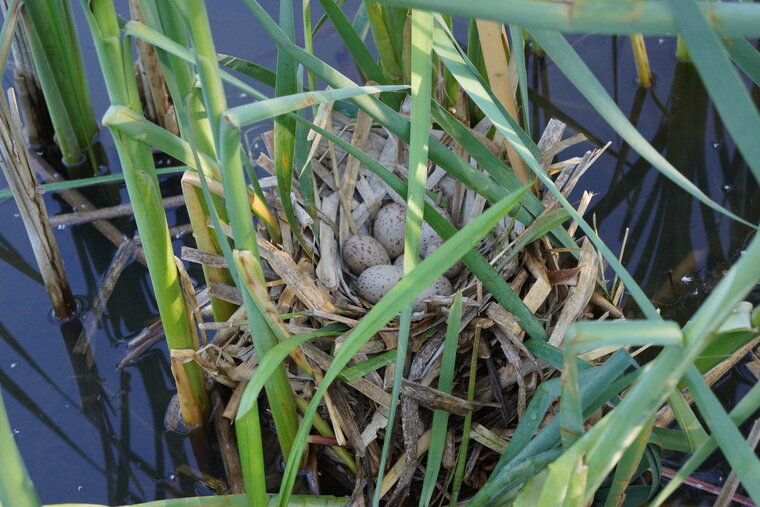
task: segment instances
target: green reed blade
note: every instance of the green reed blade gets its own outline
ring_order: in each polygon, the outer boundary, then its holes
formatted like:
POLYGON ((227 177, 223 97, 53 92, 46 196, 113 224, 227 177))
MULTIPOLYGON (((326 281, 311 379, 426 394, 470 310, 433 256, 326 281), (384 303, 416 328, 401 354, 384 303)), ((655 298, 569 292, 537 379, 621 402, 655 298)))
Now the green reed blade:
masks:
POLYGON ((673 321, 626 320, 621 322, 608 321, 590 322, 592 321, 578 322, 572 325, 565 336, 565 340, 571 343, 576 352, 580 353, 599 348, 610 346, 642 346, 646 345, 669 346, 682 346, 684 342, 680 326, 673 321))
POLYGON ((377 355, 371 358, 344 369, 339 376, 339 379, 345 382, 352 382, 378 369, 396 361, 397 354, 397 350, 393 349, 377 355))
POLYGON ((724 456, 748 493, 757 502, 760 498, 760 483, 757 479, 760 475, 760 458, 756 455, 755 450, 748 445, 745 438, 726 412, 716 395, 705 382, 703 378, 696 368, 692 367, 687 371, 685 378, 689 391, 694 397, 695 402, 705 420, 724 456))
MULTIPOLYGON (((718 447, 715 436, 710 436, 699 448, 693 451, 690 457, 681 467, 670 481, 659 493, 651 503, 652 507, 657 507, 667 500, 667 499, 718 447)), ((760 408, 760 383, 757 383, 750 389, 736 405, 730 413, 731 423, 737 425, 741 425, 760 408)))
POLYGON ((225 114, 225 121, 238 123, 244 126, 290 112, 325 102, 334 101, 382 92, 392 92, 406 90, 409 86, 401 85, 384 85, 382 86, 359 86, 298 93, 259 101, 231 108, 225 114))
POLYGON ((274 88, 276 80, 276 72, 249 61, 229 55, 218 54, 218 63, 230 69, 251 77, 256 80, 267 86, 274 88))
POLYGON ((711 25, 692 0, 668 0, 677 26, 701 78, 726 127, 758 182, 760 182, 760 145, 757 141, 757 134, 760 130, 760 116, 753 100, 735 68, 731 63, 722 44, 711 25))
MULTIPOLYGON (((593 33, 601 35, 630 35, 637 34, 666 36, 677 32, 677 23, 667 4, 658 0, 640 0, 633 2, 612 2, 605 0, 586 0, 569 4, 558 2, 526 0, 513 0, 495 3, 490 0, 473 0, 466 2, 459 0, 376 0, 382 4, 429 10, 467 18, 489 19, 508 24, 516 24, 530 29, 539 28, 569 33, 593 33)), ((760 37, 760 6, 750 3, 738 3, 699 1, 694 3, 719 31, 723 35, 745 37, 760 37)))
MULTIPOLYGON (((471 424, 472 420, 472 412, 468 412, 465 417, 462 432, 462 436, 458 453, 455 467, 450 500, 450 505, 456 505, 462 483, 469 444, 471 424)), ((471 402, 474 398, 476 379, 478 354, 480 346, 479 341, 480 334, 477 329, 473 341, 470 363, 468 383, 467 400, 471 402)))
MULTIPOLYGON (((80 179, 54 182, 41 184, 36 187, 39 192, 56 192, 60 190, 75 189, 104 184, 124 181, 124 175, 121 173, 106 175, 96 176, 80 179)), ((157 169, 156 173, 158 176, 170 174, 176 174, 184 172, 187 168, 184 166, 157 169)), ((10 189, 2 189, 0 192, 0 199, 11 197, 11 193, 10 189)))
POLYGON ((378 51, 380 61, 380 65, 386 77, 384 80, 393 83, 398 83, 402 81, 401 53, 394 50, 391 31, 382 5, 374 1, 365 1, 363 3, 367 13, 369 23, 373 36, 373 40, 378 51))
MULTIPOLYGON (((422 488, 420 495, 419 506, 423 507, 428 505, 432 497, 437 480, 445 445, 447 426, 449 416, 448 412, 441 410, 434 410, 429 448, 422 488)), ((441 364, 438 385, 439 390, 448 394, 452 394, 453 381, 456 364, 456 359, 462 314, 462 292, 458 291, 452 304, 449 315, 441 360, 441 364)))
MULTIPOLYGON (((432 82, 432 45, 433 17, 429 12, 413 11, 411 17, 412 28, 411 41, 411 113, 408 180, 406 199, 406 217, 403 259, 403 275, 407 276, 412 272, 419 262, 421 235, 426 194, 426 185, 427 181, 432 82)), ((411 302, 402 311, 400 320, 397 347, 397 357, 391 394, 391 404, 389 408, 388 423, 384 440, 376 482, 382 484, 386 462, 393 444, 393 433, 401 383, 405 369, 412 314, 411 302)), ((373 502, 375 507, 379 505, 381 489, 376 487, 373 502)))
POLYGON ((33 2, 26 2, 24 16, 28 26, 29 40, 34 62, 64 162, 68 165, 78 164, 84 160, 93 141, 98 132, 98 126, 93 112, 87 79, 74 25, 70 2, 63 0, 40 0, 33 2))
POLYGON ((526 132, 530 132, 530 104, 528 96, 528 89, 527 72, 525 58, 525 33, 522 27, 517 25, 509 25, 510 39, 512 43, 512 50, 511 55, 515 60, 518 76, 520 99, 520 106, 522 114, 522 127, 526 132))
MULTIPOLYGON (((133 507, 250 507, 247 496, 242 494, 235 495, 211 496, 169 499, 137 504, 129 504, 133 507)), ((294 495, 287 507, 339 507, 348 505, 348 499, 344 498, 325 495, 294 495)), ((107 507, 99 505, 75 503, 48 505, 44 507, 107 507)), ((276 503, 276 495, 264 493, 263 497, 265 506, 273 507, 276 503)))
POLYGON ((760 86, 760 53, 747 39, 738 38, 723 39, 724 46, 731 59, 753 82, 756 86, 760 86))
POLYGON ((366 80, 372 81, 379 84, 385 84, 387 81, 380 67, 350 22, 334 0, 319 0, 324 10, 344 44, 346 48, 352 56, 354 61, 366 80))
POLYGON ((15 441, 14 434, 11 429, 1 393, 0 396, 0 467, 4 471, 0 476, 0 505, 19 507, 39 507, 41 503, 24 464, 15 441))
POLYGON ((295 350, 307 341, 316 338, 338 336, 341 332, 331 331, 318 331, 310 333, 290 336, 288 339, 279 343, 270 349, 259 361, 259 366, 254 373, 245 390, 240 402, 237 418, 242 418, 255 404, 265 384, 269 379, 281 363, 295 350))
MULTIPOLYGON (((313 256, 301 233, 300 227, 296 218, 291 196, 293 177, 295 150, 296 123, 290 116, 284 115, 274 116, 273 139, 274 149, 273 158, 277 183, 277 190, 286 220, 292 233, 308 257, 313 256)), ((275 97, 291 96, 297 92, 296 62, 290 55, 279 49, 277 53, 275 88, 275 97)), ((280 0, 279 7, 279 25, 290 41, 295 41, 295 33, 293 4, 292 0, 280 0)))
POLYGON ((263 454, 257 451, 263 448, 263 444, 259 414, 258 403, 254 403, 247 417, 242 418, 235 421, 235 433, 237 439, 246 494, 246 505, 250 507, 267 505, 266 492, 266 466, 263 460, 263 454), (258 452, 250 452, 251 448, 258 452))

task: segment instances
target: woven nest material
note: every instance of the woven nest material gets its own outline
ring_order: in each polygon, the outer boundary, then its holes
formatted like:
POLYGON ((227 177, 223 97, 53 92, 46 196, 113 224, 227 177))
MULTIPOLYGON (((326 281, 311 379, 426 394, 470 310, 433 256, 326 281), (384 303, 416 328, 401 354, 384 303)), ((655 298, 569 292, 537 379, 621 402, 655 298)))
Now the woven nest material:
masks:
MULTIPOLYGON (((465 416, 471 414, 470 448, 464 470, 462 495, 482 487, 540 383, 558 375, 554 366, 535 358, 525 345, 526 337, 517 320, 491 296, 465 266, 451 281, 454 290, 462 290, 464 305, 452 394, 437 390, 447 317, 453 294, 439 294, 426 301, 425 311, 414 313, 399 407, 400 416, 390 449, 389 464, 381 484, 375 484, 388 421, 395 364, 391 361, 398 342, 398 316, 367 342, 354 359, 354 365, 376 357, 375 368, 362 376, 345 375, 330 387, 319 413, 332 429, 333 436, 313 437, 310 452, 322 478, 343 484, 357 502, 368 498, 378 486, 388 506, 417 497, 424 475, 425 453, 429 444, 433 409, 450 413, 439 482, 446 485, 453 474, 465 416), (344 447, 357 462, 354 474, 330 445, 344 447), (477 362, 474 398, 467 400, 470 366, 474 354, 477 362)), ((329 326, 344 326, 338 337, 309 340, 300 349, 319 380, 330 366, 337 348, 372 306, 356 293, 357 276, 344 268, 340 248, 353 233, 372 235, 374 217, 385 203, 405 203, 383 180, 337 146, 315 135, 310 160, 315 182, 316 216, 310 213, 302 190, 294 180, 293 202, 305 248, 288 228, 276 190, 276 177, 268 176, 259 181, 277 213, 282 232, 282 244, 272 245, 263 226, 259 225, 260 245, 270 299, 279 314, 290 314, 284 325, 293 334, 311 333, 329 326)), ((623 318, 619 309, 609 301, 600 257, 585 237, 575 251, 555 248, 547 236, 529 244, 506 262, 500 262, 528 229, 508 216, 476 247, 544 325, 552 345, 561 346, 566 331, 577 320, 623 318)), ((243 307, 225 323, 207 323, 202 327, 216 330, 213 340, 196 354, 197 359, 215 381, 233 390, 223 414, 233 421, 242 392, 259 363, 245 327, 243 307)), ((407 180, 407 146, 360 112, 354 121, 322 105, 315 121, 366 153, 403 180, 407 180)), ((589 151, 585 156, 551 164, 559 152, 583 140, 582 135, 563 140, 564 124, 552 120, 541 139, 542 162, 564 195, 568 195, 602 150, 589 151)), ((449 176, 441 167, 430 165, 427 186, 435 195, 433 202, 448 213, 459 230, 489 207, 485 199, 449 176)), ((308 401, 315 390, 315 379, 304 374, 292 362, 287 366, 295 395, 308 401)), ((501 141, 487 138, 491 125, 485 120, 471 130, 496 156, 503 157, 501 141)), ((236 288, 217 285, 209 287, 210 295, 240 304, 240 295, 236 288)), ((187 248, 182 258, 211 264, 213 258, 187 248)), ((439 130, 430 133, 461 156, 464 151, 439 130)), ((558 207, 556 199, 544 188, 537 194, 548 210, 558 207)), ((257 163, 273 175, 271 159, 261 154, 257 163)), ((270 133, 263 140, 272 154, 270 133)), ((580 211, 589 203, 590 195, 581 200, 580 211)), ((600 360, 600 353, 584 359, 600 360)), ((550 408, 544 422, 554 417, 550 408)))

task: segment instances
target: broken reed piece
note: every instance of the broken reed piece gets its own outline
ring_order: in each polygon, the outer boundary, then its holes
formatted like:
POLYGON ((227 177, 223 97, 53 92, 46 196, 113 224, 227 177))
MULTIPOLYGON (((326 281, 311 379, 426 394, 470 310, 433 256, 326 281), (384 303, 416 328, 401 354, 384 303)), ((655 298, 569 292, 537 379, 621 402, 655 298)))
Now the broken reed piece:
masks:
MULTIPOLYGON (((91 222, 92 226, 101 233, 104 237, 117 246, 127 239, 127 236, 111 223, 106 220, 99 219, 91 222)), ((33 166, 38 175, 46 182, 62 181, 66 179, 61 174, 57 172, 41 157, 32 154, 31 161, 33 166)), ((66 203, 76 209, 86 209, 93 210, 97 208, 79 192, 72 189, 59 190, 57 193, 66 203)), ((140 249, 135 251, 134 256, 143 266, 147 265, 143 251, 140 249)))
POLYGON ((14 91, 12 87, 8 92, 8 97, 0 99, 0 121, 3 125, 0 129, 0 165, 11 190, 28 236, 46 289, 50 298, 56 318, 64 319, 74 316, 76 310, 76 304, 64 268, 63 262, 48 219, 47 210, 42 196, 36 192, 37 183, 29 154, 27 150, 14 91))
MULTIPOLYGON (((57 215, 50 218, 51 225, 54 227, 65 227, 84 224, 99 220, 106 220, 133 215, 133 209, 131 203, 127 203, 103 208, 94 208, 90 210, 82 211, 77 210, 73 212, 57 215)), ((184 206, 184 197, 180 195, 164 198, 162 201, 164 208, 168 210, 184 206)))

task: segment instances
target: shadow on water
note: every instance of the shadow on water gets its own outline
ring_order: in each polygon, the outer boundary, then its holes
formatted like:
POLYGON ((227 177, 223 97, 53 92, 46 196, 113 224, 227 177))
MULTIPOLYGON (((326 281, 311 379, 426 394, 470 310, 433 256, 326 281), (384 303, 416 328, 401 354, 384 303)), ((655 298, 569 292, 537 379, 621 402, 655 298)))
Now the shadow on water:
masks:
MULTIPOLYGON (((44 503, 81 502, 117 504, 210 493, 209 489, 180 470, 220 472, 206 434, 183 435, 164 430, 164 411, 175 391, 164 346, 156 346, 120 371, 114 367, 125 354, 125 343, 157 317, 146 270, 135 261, 127 267, 118 281, 92 342, 92 365, 83 354, 72 352, 83 325, 79 320, 53 326, 47 319, 48 304, 12 201, 0 201, 0 341, 0 385, 5 393, 8 413, 23 456, 44 503)), ((750 231, 702 206, 654 170, 612 131, 547 59, 531 54, 528 60, 533 138, 553 116, 569 124, 569 129, 586 134, 590 140, 563 157, 612 141, 612 145, 577 187, 597 193, 586 216, 594 214, 601 235, 614 251, 619 251, 627 227, 631 231, 623 260, 666 316, 684 323, 739 254, 750 231)), ((638 89, 628 40, 581 36, 570 40, 647 139, 709 196, 754 224, 760 219, 757 187, 735 147, 729 140, 691 65, 675 62, 673 39, 647 39, 657 84, 650 90, 638 89)), ((116 249, 89 226, 75 226, 56 233, 75 292, 93 301, 116 249)), ((239 15, 222 35, 218 49, 273 67, 275 53, 271 47, 241 47, 237 36, 248 33, 251 20, 239 15)), ((750 372, 737 366, 717 387, 721 399, 733 404, 754 380, 750 372)), ((332 65, 347 69, 347 55, 337 50, 337 36, 325 25, 318 46, 332 65)), ((705 470, 711 483, 725 476, 725 466, 715 459, 705 470)), ((113 204, 126 201, 126 192, 118 185, 100 197, 113 204)), ((45 199, 51 213, 69 210, 51 195, 45 199)), ((105 92, 93 85, 95 106, 105 109, 105 92)), ((130 218, 113 222, 127 234, 135 229, 130 218)), ((101 80, 90 53, 89 68, 94 84, 101 80)), ((167 182, 167 194, 177 194, 176 177, 167 182)), ((171 226, 185 218, 178 212, 169 214, 171 226)), ((103 138, 111 160, 117 160, 109 139, 103 138)))

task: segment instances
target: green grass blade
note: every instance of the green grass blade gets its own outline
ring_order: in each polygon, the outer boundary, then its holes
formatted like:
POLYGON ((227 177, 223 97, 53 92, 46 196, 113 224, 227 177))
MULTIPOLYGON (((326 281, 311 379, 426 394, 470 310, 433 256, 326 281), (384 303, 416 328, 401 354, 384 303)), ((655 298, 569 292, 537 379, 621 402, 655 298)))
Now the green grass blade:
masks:
POLYGON ((251 407, 248 417, 236 420, 235 429, 238 444, 247 502, 247 506, 263 506, 267 504, 266 495, 266 467, 263 461, 263 453, 248 451, 252 449, 263 449, 263 445, 259 415, 258 402, 251 407))
POLYGON ((372 86, 354 87, 305 92, 263 100, 229 109, 224 115, 228 117, 235 117, 237 122, 242 126, 257 122, 323 102, 341 100, 375 93, 399 91, 407 89, 406 85, 386 85, 382 86, 372 86))
POLYGON ((753 100, 735 68, 731 63, 720 40, 693 0, 668 0, 677 26, 701 78, 726 127, 758 182, 760 182, 760 145, 757 141, 757 134, 760 130, 760 116, 753 100))
MULTIPOLYGON (((459 0, 377 0, 381 3, 417 9, 424 9, 467 18, 489 19, 507 24, 515 24, 529 28, 543 28, 569 33, 594 33, 600 35, 629 35, 640 33, 647 35, 671 35, 677 31, 676 21, 665 3, 658 0, 641 0, 634 2, 612 2, 605 0, 588 0, 571 4, 555 2, 528 0, 511 0, 507 2, 494 2, 490 0, 473 0, 466 2, 459 0)), ((760 6, 750 3, 714 2, 700 1, 695 3, 707 18, 717 27, 722 35, 748 37, 760 37, 760 6)))
MULTIPOLYGON (((344 342, 313 398, 308 409, 304 414, 300 429, 294 443, 293 450, 294 454, 300 454, 304 449, 312 419, 321 400, 329 386, 366 342, 421 291, 440 276, 495 225, 511 208, 515 206, 527 191, 527 186, 521 192, 517 192, 495 204, 447 241, 421 263, 382 298, 354 329, 344 342)), ((294 459, 287 464, 281 487, 280 505, 285 505, 291 493, 299 464, 294 459)))
MULTIPOLYGON (((346 48, 352 56, 354 61, 366 79, 382 85, 387 82, 385 77, 380 67, 350 22, 334 0, 319 0, 326 14, 332 23, 346 48)), ((366 4, 361 5, 366 9, 366 4)))
POLYGON ((626 491, 638 468, 647 446, 648 440, 653 428, 654 415, 640 432, 633 445, 626 449, 617 466, 612 481, 612 485, 605 501, 605 507, 615 507, 622 505, 626 491))
POLYGON ((522 126, 526 132, 530 132, 530 104, 528 96, 528 91, 527 72, 525 58, 525 32, 522 27, 515 25, 510 25, 509 29, 512 46, 512 51, 511 55, 515 60, 518 76, 520 99, 520 105, 523 123, 522 126))
POLYGON ((760 53, 747 39, 737 38, 723 39, 724 46, 730 57, 733 62, 740 67, 743 72, 751 79, 756 86, 760 86, 760 53))
POLYGON ((363 3, 365 7, 374 42, 379 54, 380 64, 384 72, 387 81, 394 83, 402 82, 401 53, 394 50, 391 32, 386 19, 383 7, 378 2, 368 0, 363 3))
POLYGON ((530 32, 542 48, 552 59, 559 68, 604 119, 608 122, 615 132, 665 176, 702 203, 711 208, 751 227, 752 225, 712 200, 674 167, 637 131, 577 53, 562 35, 556 32, 535 29, 530 32))
MULTIPOLYGON (((440 468, 445 444, 449 413, 442 410, 435 410, 431 427, 431 434, 425 473, 419 503, 420 507, 427 506, 432 497, 440 468)), ((454 300, 449 315, 441 360, 441 364, 438 385, 438 390, 451 395, 453 384, 453 378, 456 365, 456 358, 462 314, 462 293, 458 291, 454 300)))
POLYGON ((721 403, 696 369, 692 367, 686 374, 685 380, 700 412, 707 422, 712 434, 725 457, 749 494, 756 503, 760 500, 760 460, 726 412, 721 403))
MULTIPOLYGON (((411 17, 412 28, 411 41, 411 130, 410 134, 408 186, 406 198, 406 216, 405 239, 403 257, 403 276, 408 276, 418 264, 426 193, 428 162, 431 99, 432 87, 432 43, 433 21, 432 14, 422 11, 413 11, 411 17)), ((402 312, 398 337, 397 357, 388 418, 389 423, 386 431, 377 479, 377 484, 382 484, 385 466, 393 441, 393 430, 401 383, 405 368, 413 305, 409 304, 402 312)), ((379 505, 381 488, 376 488, 373 503, 375 507, 379 505)))
MULTIPOLYGON (((38 185, 37 190, 41 192, 55 192, 60 190, 75 189, 104 184, 124 181, 124 173, 117 173, 108 175, 90 177, 76 180, 69 180, 42 184, 38 185)), ((182 173, 187 169, 186 165, 159 169, 156 170, 157 176, 182 173)), ((0 192, 0 199, 12 197, 10 189, 2 189, 0 192)))
POLYGON ((683 335, 680 327, 677 323, 670 321, 628 320, 620 322, 615 321, 579 322, 573 324, 564 338, 572 342, 577 354, 598 348, 609 346, 638 346, 651 345, 666 346, 670 345, 679 346, 683 345, 683 335))
POLYGON ((390 350, 354 365, 343 370, 339 376, 339 379, 345 382, 352 382, 382 367, 395 362, 397 355, 397 350, 390 350))
MULTIPOLYGON (((683 482, 687 478, 716 450, 718 446, 715 436, 710 436, 701 446, 692 453, 691 457, 687 460, 670 481, 659 493, 652 502, 652 506, 656 507, 662 504, 683 482)), ((760 383, 756 383, 744 396, 736 405, 730 414, 732 424, 741 425, 760 408, 760 383)))
POLYGON ((19 507, 39 507, 41 503, 29 476, 16 444, 13 431, 12 432, 2 397, 0 394, 0 467, 4 471, 0 476, 0 505, 19 507))
MULTIPOLYGON (((274 119, 273 137, 274 149, 273 158, 277 183, 277 190, 286 219, 291 231, 298 242, 303 248, 307 256, 311 257, 311 252, 301 233, 291 198, 291 193, 293 178, 295 152, 296 124, 292 117, 285 115, 276 115, 274 119)), ((291 56, 278 48, 276 68, 275 97, 293 96, 297 91, 296 61, 291 56)), ((279 0, 279 25, 290 41, 295 41, 295 31, 293 5, 293 0, 279 0)))
POLYGON ((336 336, 340 332, 330 331, 318 331, 316 332, 299 335, 294 335, 272 347, 259 361, 259 365, 247 386, 241 399, 238 411, 238 419, 242 418, 256 403, 261 391, 278 366, 288 357, 288 355, 307 341, 314 338, 336 336))
MULTIPOLYGON (((456 462, 450 500, 450 505, 457 505, 458 498, 463 478, 465 465, 469 443, 472 416, 472 412, 468 412, 465 417, 462 432, 462 436, 456 462)), ((469 372, 469 376, 467 396, 467 401, 473 401, 475 390, 480 333, 476 330, 473 340, 469 372)))
POLYGON ((219 64, 232 70, 253 78, 258 81, 267 86, 274 88, 276 80, 276 72, 244 59, 219 53, 218 58, 219 64))
MULTIPOLYGON (((235 495, 213 496, 170 499, 130 505, 133 507, 250 507, 246 495, 241 494, 235 495)), ((287 507, 340 507, 348 504, 348 499, 344 498, 325 495, 294 495, 287 507)), ((44 507, 107 507, 99 505, 75 503, 48 505, 44 507)), ((276 503, 276 495, 264 493, 263 497, 266 502, 262 505, 273 507, 276 503)))

